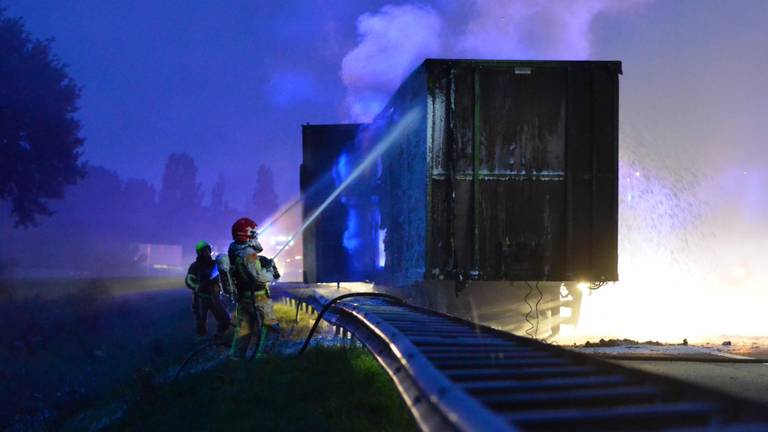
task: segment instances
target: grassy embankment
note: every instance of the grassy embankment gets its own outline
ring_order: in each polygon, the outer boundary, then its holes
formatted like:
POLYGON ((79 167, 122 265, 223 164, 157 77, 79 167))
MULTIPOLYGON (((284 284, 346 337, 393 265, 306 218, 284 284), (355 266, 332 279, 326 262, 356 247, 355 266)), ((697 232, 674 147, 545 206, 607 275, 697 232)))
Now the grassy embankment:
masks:
MULTIPOLYGON (((193 375, 188 375, 145 396, 131 407, 122 419, 109 430, 286 430, 304 431, 415 430, 416 426, 394 386, 376 360, 363 349, 346 347, 315 347, 299 358, 272 356, 259 361, 247 362, 227 362, 215 368, 193 375)), ((308 332, 311 321, 305 316, 295 327, 292 323, 293 310, 287 306, 276 304, 275 308, 283 329, 284 336, 297 342, 308 332)))
POLYGON ((416 430, 415 425, 394 386, 375 360, 366 352, 358 348, 314 348, 298 359, 271 357, 259 362, 249 363, 226 363, 214 369, 184 378, 161 389, 157 393, 138 402, 109 430, 217 430, 236 431, 255 430, 316 431, 331 430, 335 431, 388 430, 395 431, 416 430))
POLYGON ((121 388, 132 388, 152 372, 177 364, 194 346, 194 322, 190 310, 190 295, 185 288, 168 289, 174 285, 181 286, 182 281, 92 279, 88 280, 40 280, 18 281, 11 285, 3 280, 0 308, 0 378, 4 392, 0 392, 0 429, 17 430, 49 430, 60 418, 74 415, 88 402, 112 397, 121 388))
MULTIPOLYGON (((190 295, 184 288, 168 289, 181 282, 174 280, 43 280, 0 286, 0 378, 6 391, 0 397, 0 430, 60 430, 69 426, 75 430, 90 430, 97 425, 104 425, 127 412, 123 426, 140 419, 147 429, 153 429, 153 415, 177 411, 163 404, 174 402, 176 392, 185 389, 177 408, 188 405, 183 417, 194 419, 212 406, 224 409, 247 406, 246 412, 265 407, 261 412, 280 413, 285 423, 279 429, 291 429, 293 424, 303 425, 335 407, 350 407, 355 414, 345 414, 343 408, 334 411, 326 424, 319 420, 316 427, 363 428, 370 424, 386 423, 388 418, 411 420, 385 374, 366 353, 353 350, 319 350, 303 359, 274 358, 258 363, 237 366, 227 363, 198 375, 185 376, 178 383, 164 384, 188 353, 198 345, 194 338, 194 321, 190 311, 190 295), (230 385, 218 392, 221 402, 207 404, 209 389, 230 385), (257 395, 274 394, 269 404, 260 403, 257 395), (288 403, 289 407, 279 408, 278 403, 288 403)), ((306 315, 294 326, 294 309, 276 304, 283 331, 283 347, 291 352, 312 324, 306 315)))

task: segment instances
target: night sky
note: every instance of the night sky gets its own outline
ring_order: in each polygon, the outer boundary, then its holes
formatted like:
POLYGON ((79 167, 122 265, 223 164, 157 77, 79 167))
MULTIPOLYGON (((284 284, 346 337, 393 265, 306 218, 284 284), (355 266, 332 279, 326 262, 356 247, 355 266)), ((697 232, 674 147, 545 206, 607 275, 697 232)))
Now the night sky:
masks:
POLYGON ((625 75, 622 79, 622 124, 627 130, 642 131, 644 145, 676 164, 694 164, 705 172, 733 165, 748 167, 768 161, 764 150, 768 113, 768 48, 768 2, 760 0, 725 1, 697 0, 543 2, 558 13, 524 11, 533 3, 517 1, 437 1, 415 4, 369 0, 267 1, 226 0, 208 1, 168 0, 4 0, 10 16, 22 16, 34 37, 55 37, 54 49, 83 88, 79 117, 84 125, 86 161, 118 171, 124 177, 146 178, 158 186, 167 154, 183 150, 196 158, 206 194, 219 174, 225 176, 229 204, 240 207, 253 191, 255 167, 264 162, 275 170, 279 197, 285 202, 298 193, 298 168, 301 160, 300 124, 351 121, 351 105, 373 92, 381 99, 424 55, 511 58, 583 58, 624 60, 625 75), (392 18, 396 10, 433 24, 399 20, 397 25, 383 24, 384 31, 395 31, 396 51, 378 51, 375 42, 358 53, 371 76, 385 74, 380 80, 355 78, 342 79, 342 61, 364 38, 358 32, 359 16, 392 18), (381 9, 390 3, 395 9, 381 9))

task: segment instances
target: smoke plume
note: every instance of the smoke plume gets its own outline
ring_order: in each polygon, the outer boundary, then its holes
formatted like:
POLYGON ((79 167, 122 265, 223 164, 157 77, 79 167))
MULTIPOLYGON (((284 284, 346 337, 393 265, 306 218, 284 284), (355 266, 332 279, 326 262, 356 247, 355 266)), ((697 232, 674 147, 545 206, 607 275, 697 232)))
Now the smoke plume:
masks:
POLYGON ((363 14, 357 19, 358 45, 345 56, 342 62, 341 76, 347 88, 347 103, 351 120, 368 122, 383 106, 391 94, 408 74, 427 57, 450 58, 531 59, 588 59, 592 55, 590 36, 593 21, 600 13, 620 13, 649 0, 628 0, 624 1, 600 0, 472 0, 467 11, 460 8, 450 12, 441 12, 429 6, 419 4, 389 5, 374 13, 363 14))
POLYGON ((390 94, 413 68, 425 57, 436 56, 442 52, 440 44, 443 20, 430 6, 405 4, 400 6, 385 6, 376 13, 367 13, 360 16, 357 21, 357 28, 360 38, 359 44, 345 56, 342 62, 342 79, 348 90, 348 100, 350 114, 354 120, 368 121, 382 108, 390 94))

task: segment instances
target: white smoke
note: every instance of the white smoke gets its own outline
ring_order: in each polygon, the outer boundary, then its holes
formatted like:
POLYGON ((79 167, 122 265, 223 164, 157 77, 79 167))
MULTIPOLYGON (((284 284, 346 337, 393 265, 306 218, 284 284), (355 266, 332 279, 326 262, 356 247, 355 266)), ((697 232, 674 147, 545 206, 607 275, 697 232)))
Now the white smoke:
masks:
POLYGON ((424 58, 439 55, 443 20, 430 6, 405 4, 400 6, 385 6, 376 13, 367 13, 360 16, 357 21, 357 28, 360 39, 359 44, 345 56, 342 62, 342 79, 348 90, 348 105, 352 119, 360 121, 368 121, 384 106, 390 94, 400 83, 424 58))
POLYGON ((384 105, 392 93, 407 75, 427 57, 507 59, 586 59, 591 57, 591 32, 594 19, 598 14, 621 12, 649 0, 472 0, 468 13, 441 14, 432 7, 420 4, 388 5, 376 12, 363 14, 357 19, 357 29, 360 40, 357 46, 345 56, 342 62, 341 76, 348 90, 347 102, 352 120, 369 121, 384 105))
POLYGON ((638 3, 643 0, 541 0, 537 1, 521 0, 474 0, 474 15, 467 26, 467 30, 459 39, 459 52, 467 56, 474 56, 483 58, 554 59, 574 60, 587 59, 591 54, 591 29, 594 18, 600 13, 618 11, 638 3))

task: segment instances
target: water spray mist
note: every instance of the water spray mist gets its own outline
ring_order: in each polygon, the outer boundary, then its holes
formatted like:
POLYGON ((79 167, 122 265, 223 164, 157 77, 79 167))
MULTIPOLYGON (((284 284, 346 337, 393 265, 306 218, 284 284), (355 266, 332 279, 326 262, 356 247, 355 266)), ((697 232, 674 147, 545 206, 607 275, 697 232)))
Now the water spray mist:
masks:
POLYGON ((259 233, 259 237, 263 235, 279 220, 287 214, 297 205, 303 201, 299 198, 295 200, 286 208, 279 214, 273 218, 263 227, 259 233))
POLYGON ((422 110, 419 106, 412 109, 402 117, 398 123, 381 139, 367 156, 333 192, 329 196, 303 223, 297 231, 293 233, 281 248, 272 258, 273 260, 279 256, 291 243, 295 238, 299 234, 317 218, 330 204, 339 195, 367 169, 376 161, 395 143, 407 132, 417 124, 422 114, 422 110))

